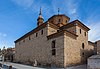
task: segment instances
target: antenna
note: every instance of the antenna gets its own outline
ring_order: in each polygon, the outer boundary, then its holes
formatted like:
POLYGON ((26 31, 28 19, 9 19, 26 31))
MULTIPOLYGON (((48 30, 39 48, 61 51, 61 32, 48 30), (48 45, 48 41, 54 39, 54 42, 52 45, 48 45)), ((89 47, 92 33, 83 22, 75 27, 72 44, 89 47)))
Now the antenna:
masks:
POLYGON ((40 6, 40 11, 39 15, 42 15, 42 11, 40 6))
POLYGON ((59 16, 60 9, 59 7, 58 10, 58 14, 59 16))

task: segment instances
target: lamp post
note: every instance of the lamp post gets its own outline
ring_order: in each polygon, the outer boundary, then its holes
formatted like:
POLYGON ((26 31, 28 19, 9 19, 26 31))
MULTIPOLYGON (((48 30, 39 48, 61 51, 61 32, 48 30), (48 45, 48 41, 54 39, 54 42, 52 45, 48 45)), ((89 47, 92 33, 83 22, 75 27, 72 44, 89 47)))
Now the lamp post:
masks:
POLYGON ((5 54, 4 56, 5 52, 5 47, 4 45, 2 52, 2 69, 4 65, 4 58, 5 54))

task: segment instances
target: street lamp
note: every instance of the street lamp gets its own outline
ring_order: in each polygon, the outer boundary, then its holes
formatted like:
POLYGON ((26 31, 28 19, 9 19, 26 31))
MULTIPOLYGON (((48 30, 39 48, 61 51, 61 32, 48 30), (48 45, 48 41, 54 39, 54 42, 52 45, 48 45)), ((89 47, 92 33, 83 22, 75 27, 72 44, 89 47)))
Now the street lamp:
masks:
POLYGON ((4 45, 2 52, 2 69, 4 65, 4 58, 5 54, 4 56, 5 52, 5 47, 4 45))

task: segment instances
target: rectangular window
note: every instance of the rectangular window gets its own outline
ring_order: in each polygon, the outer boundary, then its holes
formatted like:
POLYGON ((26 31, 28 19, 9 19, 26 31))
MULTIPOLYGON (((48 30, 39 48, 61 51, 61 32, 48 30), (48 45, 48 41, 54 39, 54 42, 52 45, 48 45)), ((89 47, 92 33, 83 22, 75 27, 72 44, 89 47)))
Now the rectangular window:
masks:
POLYGON ((43 30, 41 30, 41 35, 43 35, 43 30))
POLYGON ((81 33, 81 28, 80 30, 80 35, 81 33))
POLYGON ((58 33, 60 30, 57 30, 58 33))
POLYGON ((50 22, 53 23, 53 21, 50 22))
POLYGON ((25 42, 25 39, 22 41, 25 42))
POLYGON ((55 40, 53 40, 52 43, 52 48, 55 48, 55 40))
POLYGON ((83 58, 85 54, 83 53, 85 52, 82 52, 82 56, 83 58))
POLYGON ((54 48, 52 51, 52 55, 56 55, 56 50, 54 48))
POLYGON ((20 46, 20 41, 19 44, 20 46))
POLYGON ((31 40, 30 36, 29 35, 29 40, 31 40))
POLYGON ((85 37, 86 36, 86 32, 84 32, 85 37))
POLYGON ((57 21, 60 22, 62 20, 60 19, 57 21))
POLYGON ((84 43, 82 43, 82 49, 84 49, 84 43))
POLYGON ((36 33, 36 38, 38 35, 38 33, 36 33))

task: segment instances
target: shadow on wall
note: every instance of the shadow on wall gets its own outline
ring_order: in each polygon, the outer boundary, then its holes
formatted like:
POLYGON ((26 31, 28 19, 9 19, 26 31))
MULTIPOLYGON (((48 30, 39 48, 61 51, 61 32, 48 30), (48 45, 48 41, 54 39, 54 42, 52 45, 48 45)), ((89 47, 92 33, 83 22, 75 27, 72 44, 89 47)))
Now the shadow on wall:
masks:
POLYGON ((83 63, 87 63, 87 59, 91 56, 94 55, 94 50, 90 49, 90 50, 87 49, 83 50, 85 49, 80 49, 81 62, 81 63, 85 64, 83 63))

